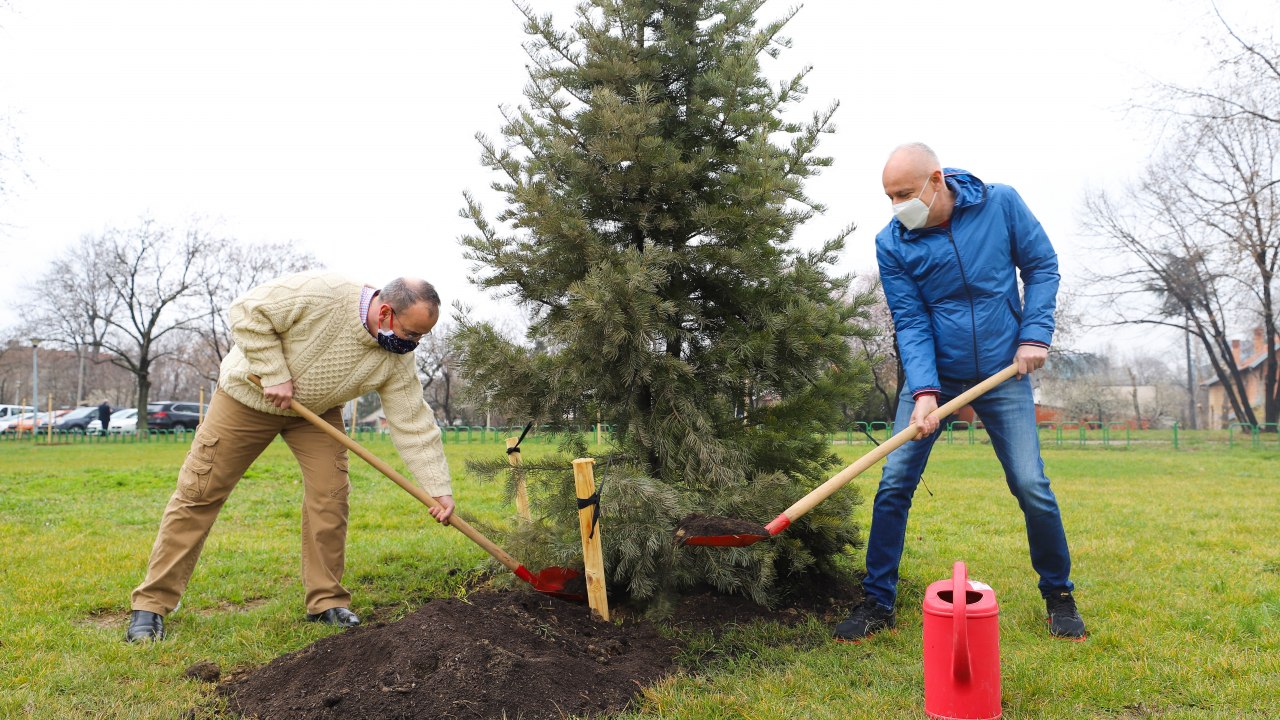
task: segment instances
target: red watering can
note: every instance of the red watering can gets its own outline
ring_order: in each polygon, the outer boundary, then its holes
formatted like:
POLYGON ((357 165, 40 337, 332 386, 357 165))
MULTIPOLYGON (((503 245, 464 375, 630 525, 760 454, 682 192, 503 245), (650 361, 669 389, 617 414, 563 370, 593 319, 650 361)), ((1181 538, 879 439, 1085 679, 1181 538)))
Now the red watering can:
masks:
POLYGON ((1000 677, 998 611, 994 590, 984 584, 968 581, 966 564, 956 561, 951 578, 932 583, 927 589, 923 603, 923 651, 926 716, 940 720, 994 720, 1002 716, 1000 677))

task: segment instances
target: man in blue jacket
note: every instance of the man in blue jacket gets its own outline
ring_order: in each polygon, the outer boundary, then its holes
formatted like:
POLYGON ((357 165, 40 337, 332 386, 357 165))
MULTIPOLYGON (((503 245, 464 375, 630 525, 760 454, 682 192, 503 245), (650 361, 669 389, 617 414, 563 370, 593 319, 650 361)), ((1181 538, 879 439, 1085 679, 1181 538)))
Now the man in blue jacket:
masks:
POLYGON ((1016 361, 1018 376, 999 385, 972 403, 1004 468, 1007 484, 1024 514, 1032 566, 1039 576, 1039 588, 1045 600, 1052 635, 1082 640, 1086 629, 1073 601, 1069 551, 1057 501, 1042 467, 1031 384, 1025 376, 1044 365, 1052 337, 1059 275, 1056 254, 1044 230, 1012 187, 985 183, 966 171, 942 167, 933 151, 921 143, 897 147, 885 165, 882 180, 896 217, 876 236, 877 259, 906 377, 895 420, 898 429, 911 423, 921 430, 917 438, 888 455, 874 503, 867 547, 864 599, 835 629, 836 638, 854 640, 895 625, 896 589, 909 509, 938 431, 938 420, 929 416, 938 406, 1016 361))

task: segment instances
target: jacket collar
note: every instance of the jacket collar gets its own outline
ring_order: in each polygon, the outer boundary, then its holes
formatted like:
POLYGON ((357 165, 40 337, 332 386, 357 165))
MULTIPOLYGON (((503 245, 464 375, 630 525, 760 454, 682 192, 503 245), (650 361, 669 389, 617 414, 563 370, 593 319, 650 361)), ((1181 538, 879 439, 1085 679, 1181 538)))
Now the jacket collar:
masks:
MULTIPOLYGON (((943 175, 948 187, 955 195, 955 202, 951 222, 955 221, 957 214, 961 211, 984 204, 987 198, 987 185, 974 175, 964 170, 956 168, 943 168, 943 175)), ((889 222, 895 237, 900 240, 910 241, 929 234, 943 231, 943 226, 926 227, 915 230, 909 230, 895 218, 889 222)))

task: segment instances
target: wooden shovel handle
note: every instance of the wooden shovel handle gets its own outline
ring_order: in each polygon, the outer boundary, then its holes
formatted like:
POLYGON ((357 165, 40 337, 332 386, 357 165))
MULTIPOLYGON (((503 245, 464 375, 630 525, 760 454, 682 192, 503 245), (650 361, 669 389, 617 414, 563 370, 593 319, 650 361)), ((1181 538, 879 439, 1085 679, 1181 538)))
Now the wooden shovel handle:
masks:
MULTIPOLYGON (((915 438, 919 431, 915 423, 910 425, 847 467, 789 507, 783 514, 790 522, 798 519, 874 464, 894 450, 915 438)), ((1018 365, 1014 363, 1005 369, 981 382, 930 413, 930 416, 942 420, 1016 374, 1018 365)))
MULTIPOLYGON (((291 400, 290 409, 306 419, 349 449, 428 507, 441 508, 441 504, 425 490, 418 485, 404 477, 388 464, 342 432, 337 429, 295 400, 291 400)), ((449 519, 449 525, 456 528, 514 573, 524 566, 481 533, 467 523, 455 513, 449 519)), ((262 388, 260 377, 250 374, 247 379, 262 388)))

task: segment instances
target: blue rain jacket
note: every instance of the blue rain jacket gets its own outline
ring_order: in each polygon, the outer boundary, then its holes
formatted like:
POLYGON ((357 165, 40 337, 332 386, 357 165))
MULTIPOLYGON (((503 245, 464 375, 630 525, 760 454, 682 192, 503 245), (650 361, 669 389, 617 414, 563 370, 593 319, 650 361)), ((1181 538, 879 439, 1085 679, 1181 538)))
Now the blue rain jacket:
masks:
POLYGON ((910 231, 895 218, 876 236, 877 257, 886 298, 893 317, 908 390, 914 396, 922 392, 939 390, 940 377, 963 382, 983 380, 1011 364, 1019 344, 1050 345, 1054 328, 1054 312, 1059 281, 1057 254, 1040 224, 1013 187, 985 183, 966 171, 947 167, 943 172, 948 187, 957 195, 952 215, 947 225, 910 231), (1020 271, 1025 301, 1020 298, 1016 272, 1020 271))

